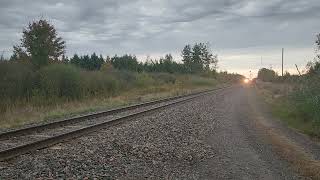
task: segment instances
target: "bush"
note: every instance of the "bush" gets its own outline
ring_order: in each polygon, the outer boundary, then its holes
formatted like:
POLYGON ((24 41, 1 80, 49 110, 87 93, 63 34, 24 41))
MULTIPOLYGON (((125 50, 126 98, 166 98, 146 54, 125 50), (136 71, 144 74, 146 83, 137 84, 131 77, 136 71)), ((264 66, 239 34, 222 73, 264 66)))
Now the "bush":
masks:
POLYGON ((81 100, 85 98, 96 97, 109 97, 125 91, 130 91, 132 88, 142 90, 154 91, 156 89, 176 87, 183 88, 194 88, 198 86, 210 86, 215 85, 216 80, 207 78, 190 75, 181 75, 165 73, 140 73, 136 72, 122 71, 115 69, 106 68, 99 71, 89 71, 82 69, 70 64, 57 63, 49 65, 38 70, 34 69, 32 65, 28 63, 20 61, 5 61, 0 63, 0 111, 4 112, 18 105, 18 107, 28 104, 33 106, 43 106, 61 103, 70 100, 81 100), (178 86, 170 86, 176 84, 178 86))
POLYGON ((306 121, 312 121, 318 125, 319 127, 320 125, 320 96, 319 94, 315 94, 309 89, 303 89, 293 93, 290 97, 291 97, 292 101, 296 108, 295 109, 296 114, 297 112, 297 116, 305 120, 306 121))
POLYGON ((115 69, 114 71, 110 72, 103 72, 104 76, 106 76, 113 79, 117 83, 118 89, 121 89, 122 91, 127 90, 129 90, 135 86, 135 82, 137 77, 136 78, 136 73, 127 71, 120 71, 115 69))
POLYGON ((176 81, 176 76, 171 74, 163 73, 155 73, 151 74, 151 77, 158 83, 170 84, 174 84, 176 81))
POLYGON ((106 73, 94 71, 90 72, 86 71, 82 73, 82 81, 81 85, 83 93, 87 96, 96 95, 103 95, 103 94, 108 96, 115 95, 120 89, 119 82, 108 74, 106 73))
POLYGON ((156 82, 149 74, 145 73, 137 73, 136 76, 135 86, 140 87, 140 88, 143 87, 151 86, 156 84, 156 82))
POLYGON ((180 83, 184 86, 194 87, 209 86, 214 86, 217 82, 217 80, 215 79, 210 79, 198 76, 182 76, 180 79, 180 83))
POLYGON ((41 95, 45 96, 46 97, 64 97, 68 99, 73 99, 80 98, 82 94, 81 87, 81 82, 82 80, 80 70, 74 66, 61 64, 53 64, 55 65, 51 65, 44 68, 39 71, 40 91, 41 95))
POLYGON ((23 63, 17 62, 9 62, 3 61, 1 62, 0 63, 0 97, 2 102, 4 102, 6 98, 7 99, 16 99, 21 98, 30 97, 34 84, 35 73, 33 72, 32 65, 28 63, 24 62, 23 63))
POLYGON ((258 75, 258 79, 259 79, 266 82, 270 82, 274 81, 277 77, 277 76, 276 72, 271 69, 269 69, 263 68, 259 70, 258 75))

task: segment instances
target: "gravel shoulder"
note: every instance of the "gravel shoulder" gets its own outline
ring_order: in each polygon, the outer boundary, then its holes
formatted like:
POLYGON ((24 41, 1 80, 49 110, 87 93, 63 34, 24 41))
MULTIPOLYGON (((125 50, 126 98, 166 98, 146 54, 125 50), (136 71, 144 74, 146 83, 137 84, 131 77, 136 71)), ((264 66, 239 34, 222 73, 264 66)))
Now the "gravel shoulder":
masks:
POLYGON ((254 121, 255 117, 251 111, 252 103, 247 95, 249 89, 241 87, 235 87, 198 98, 189 102, 166 108, 163 110, 148 114, 120 125, 110 128, 106 128, 100 131, 48 148, 20 156, 7 162, 0 162, 0 179, 81 179, 85 178, 112 179, 236 179, 303 179, 294 172, 290 165, 275 152, 270 142, 265 139, 264 132, 256 129, 254 121))

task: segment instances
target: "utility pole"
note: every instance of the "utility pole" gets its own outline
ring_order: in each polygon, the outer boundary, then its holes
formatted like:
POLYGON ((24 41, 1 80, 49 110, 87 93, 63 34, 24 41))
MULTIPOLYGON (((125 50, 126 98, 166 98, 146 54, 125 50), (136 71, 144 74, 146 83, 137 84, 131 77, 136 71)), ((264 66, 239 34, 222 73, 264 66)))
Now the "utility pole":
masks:
POLYGON ((284 62, 284 48, 282 48, 282 77, 284 74, 283 75, 284 62))

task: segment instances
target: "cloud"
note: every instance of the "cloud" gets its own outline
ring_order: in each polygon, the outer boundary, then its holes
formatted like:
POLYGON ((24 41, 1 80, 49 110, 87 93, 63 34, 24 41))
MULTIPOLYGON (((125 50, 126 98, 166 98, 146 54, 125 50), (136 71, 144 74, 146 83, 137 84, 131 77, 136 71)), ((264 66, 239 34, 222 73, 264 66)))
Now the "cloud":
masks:
POLYGON ((185 44, 200 41, 210 41, 214 49, 221 49, 225 50, 246 48, 267 47, 275 49, 280 47, 305 48, 312 48, 316 34, 319 33, 320 26, 318 22, 320 15, 320 3, 316 0, 223 0, 196 0, 182 1, 160 0, 90 0, 70 0, 66 1, 58 0, 45 1, 41 0, 26 1, 20 0, 1 0, 0 5, 0 48, 10 52, 12 46, 18 42, 23 28, 30 21, 43 17, 50 20, 56 27, 59 34, 66 40, 68 54, 78 53, 82 54, 94 52, 105 54, 114 54, 133 53, 142 55, 151 54, 159 54, 171 52, 177 54, 185 44))

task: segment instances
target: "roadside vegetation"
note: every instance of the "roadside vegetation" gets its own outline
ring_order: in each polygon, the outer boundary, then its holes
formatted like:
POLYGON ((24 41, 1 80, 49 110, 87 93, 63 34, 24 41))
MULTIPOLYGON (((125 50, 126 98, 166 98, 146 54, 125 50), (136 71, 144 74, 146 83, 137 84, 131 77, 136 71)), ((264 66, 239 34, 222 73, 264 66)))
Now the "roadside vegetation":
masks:
MULTIPOLYGON (((290 126, 314 137, 320 137, 320 57, 318 54, 313 62, 307 63, 308 71, 304 74, 299 76, 297 75, 291 75, 287 73, 282 77, 277 75, 273 70, 267 69, 261 69, 258 74, 258 79, 257 86, 267 98, 268 102, 272 104, 273 112, 282 119, 290 126)), ((317 37, 316 43, 318 51, 320 50, 320 34, 317 37)))
POLYGON ((13 55, 7 59, 1 56, 0 67, 0 128, 9 128, 36 121, 47 120, 69 116, 76 114, 102 110, 108 108, 175 95, 212 88, 219 84, 236 82, 243 78, 241 75, 216 71, 218 60, 217 55, 212 53, 208 43, 197 43, 185 46, 182 51, 182 64, 175 61, 170 53, 159 59, 149 59, 143 62, 138 61, 135 55, 127 55, 109 57, 95 54, 81 56, 76 54, 72 58, 65 57, 66 42, 59 36, 54 27, 44 19, 30 23, 23 31, 23 35, 20 44, 13 47, 13 55))

